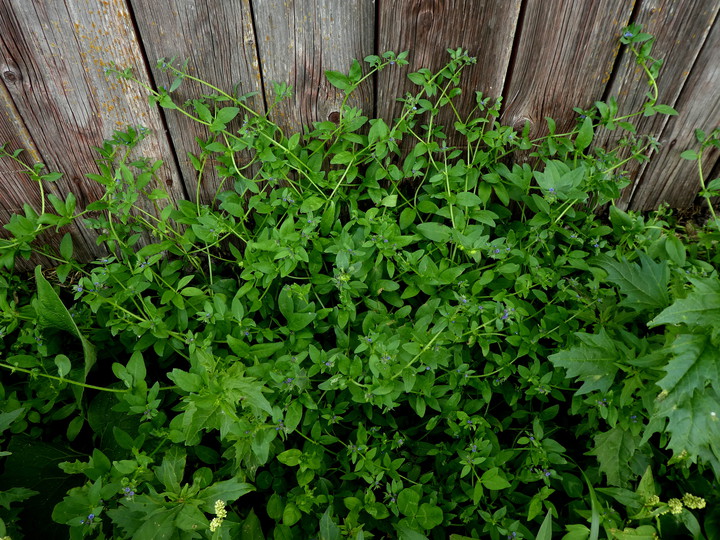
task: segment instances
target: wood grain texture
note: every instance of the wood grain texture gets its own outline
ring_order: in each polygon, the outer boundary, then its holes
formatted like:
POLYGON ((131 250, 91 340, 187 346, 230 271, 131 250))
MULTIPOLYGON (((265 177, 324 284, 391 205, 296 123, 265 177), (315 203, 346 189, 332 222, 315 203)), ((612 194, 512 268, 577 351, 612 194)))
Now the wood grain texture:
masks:
POLYGON ((547 133, 546 116, 556 120, 558 132, 563 132, 574 127, 577 116, 572 107, 586 108, 601 97, 611 75, 619 46, 619 30, 626 25, 632 12, 634 1, 624 0, 597 0, 590 2, 570 0, 527 0, 513 62, 505 92, 505 109, 502 116, 503 122, 521 130, 527 120, 531 125, 531 135, 537 137, 547 133))
MULTIPOLYGON (((130 0, 142 43, 156 85, 169 85, 172 81, 168 73, 157 68, 157 59, 176 57, 176 66, 186 61, 191 74, 231 94, 237 84, 237 96, 257 91, 257 96, 248 100, 248 105, 258 112, 264 112, 261 79, 249 0, 226 0, 210 3, 198 0, 130 0)), ((164 114, 187 192, 194 200, 197 175, 188 157, 188 151, 197 155, 199 150, 196 137, 207 139, 207 129, 179 113, 170 110, 164 114)), ((185 80, 172 96, 178 104, 213 92, 209 88, 190 80, 185 80)), ((208 201, 212 199, 221 182, 210 162, 203 174, 200 193, 201 200, 208 201)), ((239 126, 239 121, 230 126, 239 126)), ((221 103, 226 107, 232 103, 221 103)))
MULTIPOLYGON (((64 172, 65 176, 49 188, 62 197, 71 190, 77 197, 79 209, 102 195, 101 186, 84 178, 84 174, 97 171, 93 146, 98 146, 116 130, 127 125, 145 125, 158 134, 147 139, 138 150, 143 155, 167 160, 160 174, 173 198, 185 196, 171 161, 168 143, 158 114, 149 108, 145 97, 137 86, 106 79, 102 68, 112 60, 122 66, 132 66, 139 78, 147 80, 143 59, 135 39, 133 26, 124 0, 96 2, 92 0, 32 2, 21 0, 0 0, 2 15, 0 19, 0 71, 12 101, 48 169, 64 172)), ((81 230, 81 237, 75 237, 78 259, 88 258, 96 249, 92 232, 81 230)))
MULTIPOLYGON (((521 2, 517 0, 379 0, 378 47, 380 53, 391 50, 397 53, 408 50, 410 65, 401 69, 389 68, 380 73, 378 79, 377 115, 388 121, 400 115, 401 106, 395 100, 407 92, 417 93, 417 87, 407 79, 407 74, 424 67, 434 72, 440 69, 449 61, 448 48, 463 48, 478 59, 477 64, 465 68, 461 81, 463 93, 456 101, 460 116, 465 118, 475 105, 475 91, 481 91, 485 96, 499 97, 502 93, 508 68, 521 2)), ((449 113, 440 115, 439 121, 441 125, 452 125, 455 119, 449 113)))
MULTIPOLYGON (((343 100, 343 94, 328 83, 324 74, 327 69, 347 73, 353 59, 361 60, 374 52, 374 2, 370 0, 343 1, 331 0, 254 0, 253 11, 267 104, 272 104, 275 97, 272 82, 286 82, 294 86, 294 96, 278 105, 270 117, 288 133, 292 133, 313 122, 334 119, 343 100)), ((359 107, 368 114, 372 109, 374 95, 372 84, 362 86, 348 102, 349 106, 359 107)))
MULTIPOLYGON (((714 25, 705 42, 675 105, 679 115, 671 118, 664 127, 660 139, 666 143, 649 162, 643 172, 643 176, 633 195, 631 202, 632 207, 641 210, 656 208, 661 202, 671 202, 674 207, 684 207, 690 205, 695 199, 700 188, 696 163, 680 159, 680 153, 688 149, 699 149, 693 131, 698 128, 708 132, 720 126, 720 66, 717 59, 720 48, 720 16, 716 16, 714 25)), ((707 180, 712 179, 713 167, 717 175, 720 171, 720 150, 711 147, 704 155, 703 168, 707 180)))
MULTIPOLYGON (((707 48, 706 40, 709 32, 720 11, 720 0, 688 0, 682 4, 674 0, 645 0, 641 5, 633 21, 643 25, 643 31, 656 36, 651 55, 664 61, 658 79, 659 103, 675 106, 683 88, 687 87, 689 73, 697 70, 696 63, 702 47, 707 48)), ((645 101, 648 88, 645 75, 637 64, 631 52, 624 47, 617 72, 608 94, 617 97, 620 106, 619 113, 624 115, 641 108, 645 101)), ((650 208, 658 204, 651 195, 655 184, 663 179, 643 174, 649 163, 630 162, 625 168, 634 183, 626 189, 618 202, 621 208, 650 208), (650 200, 634 200, 639 185, 644 185, 643 191, 650 200)), ((634 119, 639 133, 649 134, 658 138, 662 144, 669 144, 676 138, 663 134, 671 117, 656 115, 651 117, 641 117, 634 119)), ((596 140, 598 144, 607 148, 612 146, 624 132, 615 131, 602 133, 596 140)), ((720 98, 720 86, 694 106, 720 98)), ((709 127, 704 124, 700 126, 687 126, 681 121, 680 125, 688 128, 690 135, 695 127, 709 127)))

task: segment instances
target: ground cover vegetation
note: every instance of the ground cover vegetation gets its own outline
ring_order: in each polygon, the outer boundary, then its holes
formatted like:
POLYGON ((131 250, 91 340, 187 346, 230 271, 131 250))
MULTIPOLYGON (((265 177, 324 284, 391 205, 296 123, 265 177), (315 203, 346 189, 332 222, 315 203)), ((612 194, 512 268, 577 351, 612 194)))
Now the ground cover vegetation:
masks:
MULTIPOLYGON (((719 538, 718 479, 720 475, 720 334, 719 225, 709 199, 720 194, 720 179, 705 181, 701 153, 720 144, 718 134, 697 131, 698 145, 682 156, 696 161, 710 220, 684 229, 667 208, 648 215, 622 211, 612 204, 628 181, 622 168, 632 160, 646 160, 658 142, 635 131, 634 119, 676 111, 657 102, 656 78, 662 63, 651 56, 652 37, 631 25, 620 38, 648 78, 647 100, 640 110, 620 116, 615 98, 578 111, 577 126, 562 134, 548 118, 549 135, 536 139, 499 123, 500 100, 476 94, 476 108, 465 118, 455 109, 462 69, 475 61, 463 49, 451 50, 448 64, 435 74, 425 68, 409 75, 417 91, 402 97, 402 114, 391 123, 367 117, 344 101, 338 122, 321 122, 289 137, 246 100, 204 82, 208 95, 179 104, 173 94, 192 74, 170 60, 158 64, 175 77, 170 88, 147 88, 151 102, 208 127, 193 161, 200 187, 206 168, 215 166, 225 182, 212 201, 169 201, 157 174, 163 163, 135 156, 147 130, 129 127, 98 148, 100 173, 87 175, 106 189, 104 197, 77 212, 75 196, 46 195, 43 185, 60 177, 38 165, 26 169, 42 191, 42 207, 13 216, 0 243, 0 445, 4 468, 0 494, 0 536, 18 538, 253 539, 594 539, 719 538), (95 229, 106 255, 86 264, 75 261, 70 234, 55 247, 44 245, 42 233, 59 230, 77 219, 95 229), (16 259, 41 253, 57 265, 28 276, 14 270, 16 259), (623 133, 616 148, 597 147, 592 142, 603 129, 623 133), (452 111, 452 125, 438 125, 441 111, 452 111)), ((382 69, 402 69, 407 55, 388 52, 326 76, 346 97, 382 69)), ((131 71, 112 67, 109 74, 134 81, 131 71)), ((20 152, 3 147, 2 155, 21 164, 20 152)), ((287 85, 276 85, 277 102, 290 94, 287 85)))

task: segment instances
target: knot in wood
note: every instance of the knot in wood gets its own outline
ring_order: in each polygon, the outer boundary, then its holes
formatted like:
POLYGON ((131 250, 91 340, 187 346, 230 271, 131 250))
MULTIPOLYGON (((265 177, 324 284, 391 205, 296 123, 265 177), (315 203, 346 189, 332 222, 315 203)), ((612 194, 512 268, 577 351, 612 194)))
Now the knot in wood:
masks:
POLYGON ((339 121, 340 117, 340 113, 337 111, 332 111, 334 112, 330 112, 328 116, 328 120, 332 122, 337 124, 339 121))
POLYGON ((2 76, 4 80, 8 83, 13 84, 19 83, 21 81, 22 77, 19 71, 7 65, 2 72, 2 76))

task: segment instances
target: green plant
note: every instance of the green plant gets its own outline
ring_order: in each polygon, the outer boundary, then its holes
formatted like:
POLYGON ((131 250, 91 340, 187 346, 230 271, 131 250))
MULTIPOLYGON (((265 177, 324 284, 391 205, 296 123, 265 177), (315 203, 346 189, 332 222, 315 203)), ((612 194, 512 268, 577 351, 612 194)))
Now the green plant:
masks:
MULTIPOLYGON (((627 184, 621 169, 629 159, 645 159, 657 142, 636 134, 629 115, 618 117, 614 99, 582 112, 575 129, 559 134, 549 119, 549 135, 535 140, 498 122, 501 102, 476 93, 476 109, 465 119, 454 108, 461 70, 475 60, 458 48, 443 69, 409 74, 419 90, 404 97, 402 115, 391 123, 367 117, 344 102, 337 122, 320 122, 290 137, 238 97, 200 81, 213 94, 178 105, 172 94, 190 73, 164 60, 158 64, 175 76, 169 89, 148 89, 151 101, 205 125, 209 133, 192 159, 200 183, 208 163, 215 161, 225 187, 210 201, 169 201, 155 175, 162 164, 130 156, 147 132, 136 127, 118 133, 100 149, 100 173, 89 176, 106 187, 106 195, 76 215, 72 198, 52 203, 57 213, 29 209, 6 225, 12 238, 0 241, 5 272, 0 285, 3 379, 0 426, 10 432, 5 479, 21 491, 6 490, 3 519, 14 535, 31 526, 11 503, 33 510, 33 496, 51 488, 25 472, 42 457, 68 475, 58 483, 52 519, 69 529, 70 538, 453 538, 550 538, 563 530, 567 539, 647 537, 682 526, 699 536, 700 492, 713 507, 718 451, 712 415, 704 417, 706 432, 686 434, 683 414, 704 415, 720 380, 711 369, 719 337, 710 317, 720 308, 716 258, 711 239, 696 246, 684 243, 662 213, 646 219, 610 206, 609 223, 598 214, 627 184), (81 218, 96 230, 107 255, 87 265, 72 260, 72 237, 65 236, 58 251, 40 244, 39 235, 81 218), (31 287, 12 272, 15 256, 48 255, 58 262, 54 286, 38 268, 31 287), (600 128, 627 131, 616 149, 594 148, 591 143, 600 128), (449 146, 449 130, 436 123, 441 109, 451 109, 463 146, 449 146), (526 164, 513 161, 519 151, 531 158, 526 164)), ((348 74, 328 72, 328 80, 347 95, 379 70, 406 64, 406 54, 386 53, 353 63, 348 74)), ((633 50, 653 89, 658 68, 647 44, 633 50)), ((640 114, 673 113, 651 92, 640 114)), ((650 39, 631 27, 622 39, 644 44, 650 39)), ((718 512, 712 511, 703 526, 709 536, 718 512)), ((130 70, 110 69, 116 76, 134 80, 130 70)), ((39 166, 27 169, 43 185, 39 166)), ((279 100, 291 90, 278 84, 279 100)))

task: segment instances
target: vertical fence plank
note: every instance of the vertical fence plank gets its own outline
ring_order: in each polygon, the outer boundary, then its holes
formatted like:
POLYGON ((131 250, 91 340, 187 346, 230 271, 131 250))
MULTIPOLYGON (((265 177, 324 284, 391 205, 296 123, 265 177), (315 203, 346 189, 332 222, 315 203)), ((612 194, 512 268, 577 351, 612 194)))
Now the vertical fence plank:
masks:
MULTIPOLYGON (((720 68, 717 59, 720 48, 720 17, 717 17, 711 32, 708 36, 675 105, 679 115, 668 120, 661 135, 661 140, 666 143, 648 163, 643 172, 642 182, 637 186, 631 202, 632 207, 642 210, 656 208, 660 203, 669 201, 676 207, 688 206, 694 201, 700 188, 696 163, 681 159, 679 154, 688 149, 698 149, 699 145, 694 136, 694 129, 701 129, 708 132, 720 126, 720 68)), ((703 168, 707 181, 713 178, 710 174, 714 167, 720 166, 720 150, 711 147, 703 157, 703 168)))
MULTIPOLYGON (((35 208, 40 208, 39 191, 33 181, 24 173, 24 169, 18 164, 9 159, 1 159, 0 164, 0 185, 2 189, 2 197, 0 197, 0 223, 7 223, 11 215, 17 213, 22 213, 23 206, 26 202, 35 208)), ((0 118, 0 144, 5 144, 7 151, 11 152, 17 149, 26 150, 20 157, 29 167, 33 163, 39 161, 39 154, 27 130, 14 105, 4 82, 0 79, 0 107, 4 113, 0 118)), ((12 80, 15 76, 15 72, 5 68, 2 75, 12 80)))
MULTIPOLYGON (((643 31, 652 34, 655 38, 651 55, 664 60, 658 79, 659 103, 675 106, 681 91, 690 90, 689 72, 695 73, 698 68, 697 62, 701 49, 708 50, 708 33, 720 10, 720 0, 647 0, 642 3, 634 21, 643 25, 643 31)), ((624 51, 609 94, 618 97, 620 114, 627 114, 641 107, 645 100, 648 87, 645 75, 635 62, 632 53, 624 51)), ((646 174, 644 170, 649 167, 659 171, 652 165, 659 160, 655 155, 649 163, 629 162, 625 168, 634 182, 624 192, 618 204, 623 207, 649 209, 657 206, 664 199, 654 196, 662 192, 666 174, 658 176, 646 174)), ((657 137, 664 146, 678 140, 676 136, 668 136, 667 128, 677 136, 676 130, 671 125, 686 128, 688 134, 692 134, 694 127, 688 125, 681 119, 669 122, 669 117, 663 115, 635 118, 639 133, 646 133, 657 137)), ((610 148, 624 133, 615 131, 602 134, 598 137, 600 144, 610 148)), ((701 100, 705 103, 720 95, 717 89, 709 87, 710 93, 701 100)), ((680 198, 676 204, 684 205, 692 201, 691 192, 680 198)), ((667 156, 675 156, 679 161, 679 151, 676 145, 674 150, 663 152, 667 156)), ((708 58, 702 65, 701 70, 712 70, 712 60, 708 58)), ((693 106, 685 103, 685 109, 699 107, 699 102, 693 106)), ((684 185, 684 179, 678 176, 677 182, 684 185)))
MULTIPOLYGON (((362 0, 351 2, 339 2, 335 0, 263 0, 253 2, 257 39, 267 102, 271 105, 275 97, 272 82, 289 82, 294 88, 294 96, 278 105, 272 114, 273 120, 289 131, 296 131, 316 121, 335 120, 344 94, 329 84, 324 75, 326 69, 347 72, 354 57, 360 60, 374 51, 374 1, 362 0)), ((370 84, 362 86, 348 104, 362 109, 366 112, 372 111, 373 95, 370 84)))
MULTIPOLYGON (((159 116, 149 108, 139 88, 122 82, 105 80, 102 67, 112 61, 124 66, 133 66, 139 77, 148 80, 124 0, 110 2, 49 0, 45 2, 27 2, 23 0, 2 0, 2 17, 0 21, 0 53, 4 66, 4 80, 12 102, 49 169, 64 172, 65 176, 49 188, 62 197, 70 190, 78 197, 79 208, 103 195, 102 187, 84 178, 85 173, 97 171, 93 146, 98 146, 116 130, 127 125, 144 124, 160 135, 147 139, 139 151, 150 157, 168 157, 169 149, 159 116), (12 73, 11 84, 8 84, 8 73, 12 73)), ((177 180, 177 173, 170 160, 160 172, 161 179, 174 199, 185 194, 177 180)), ((76 237, 76 256, 80 259, 91 257, 96 250, 92 232, 81 230, 83 237, 76 237)))
POLYGON ((576 106, 586 108, 602 96, 611 74, 619 46, 620 29, 628 23, 634 2, 623 0, 598 0, 591 2, 528 0, 525 10, 506 94, 506 108, 502 117, 504 122, 521 129, 527 121, 531 123, 531 135, 537 137, 547 133, 546 116, 556 120, 559 133, 573 127, 577 116, 571 109, 576 106))
MULTIPOLYGON (((180 65, 187 60, 187 67, 191 74, 232 95, 237 84, 237 96, 257 91, 257 96, 248 100, 248 105, 260 113, 264 112, 261 80, 249 0, 226 0, 216 3, 194 0, 130 0, 143 46, 155 80, 158 85, 169 85, 172 79, 169 74, 157 68, 157 59, 176 57, 175 65, 180 65)), ((197 155, 199 150, 196 137, 206 140, 208 136, 207 129, 175 111, 168 111, 165 117, 188 193, 194 198, 197 174, 188 157, 188 151, 197 155)), ((200 199, 209 202, 223 181, 218 176, 210 162, 201 176, 200 199)), ((185 80, 172 97, 179 103, 211 93, 210 89, 190 80, 185 80)), ((237 127, 240 121, 230 125, 237 127)), ((231 103, 220 103, 221 107, 231 103)))
MULTIPOLYGON (((450 59, 446 49, 462 47, 472 56, 478 57, 477 65, 466 67, 461 82, 463 93, 457 100, 457 107, 463 119, 475 105, 475 90, 492 97, 499 97, 502 92, 509 63, 520 7, 520 0, 379 0, 379 52, 390 50, 397 52, 410 50, 408 69, 387 69, 380 73, 378 80, 377 115, 388 120, 400 115, 401 106, 395 100, 407 92, 417 93, 417 88, 406 78, 408 73, 424 67, 436 72, 450 59)), ((438 121, 443 125, 452 125, 454 118, 444 114, 438 121)))

